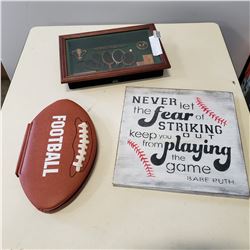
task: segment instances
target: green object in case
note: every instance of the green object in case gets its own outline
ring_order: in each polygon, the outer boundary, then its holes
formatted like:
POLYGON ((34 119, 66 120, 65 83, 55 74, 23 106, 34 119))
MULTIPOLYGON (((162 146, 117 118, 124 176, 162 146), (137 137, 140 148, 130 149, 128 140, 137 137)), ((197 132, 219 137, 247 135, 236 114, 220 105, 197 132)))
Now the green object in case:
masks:
POLYGON ((144 61, 143 55, 152 55, 152 63, 161 63, 161 59, 160 56, 153 56, 148 37, 152 35, 149 30, 146 29, 142 30, 116 33, 97 36, 92 36, 66 40, 68 71, 69 75, 89 73, 93 71, 95 72, 119 69, 126 67, 142 66, 144 61), (135 64, 139 61, 139 65, 135 64))

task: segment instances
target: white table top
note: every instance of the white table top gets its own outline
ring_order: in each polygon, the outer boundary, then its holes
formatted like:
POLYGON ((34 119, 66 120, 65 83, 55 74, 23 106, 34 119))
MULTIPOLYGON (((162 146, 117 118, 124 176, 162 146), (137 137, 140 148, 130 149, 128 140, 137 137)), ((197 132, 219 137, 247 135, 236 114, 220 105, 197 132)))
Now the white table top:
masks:
POLYGON ((166 70, 163 77, 81 89, 71 90, 65 85, 60 84, 58 36, 60 35, 108 28, 117 26, 81 26, 39 27, 33 28, 29 35, 19 62, 2 110, 3 120, 3 218, 3 248, 62 248, 66 249, 83 248, 126 248, 199 249, 203 248, 212 249, 246 249, 249 245, 249 200, 167 192, 113 187, 112 182, 125 87, 130 86, 217 90, 230 91, 234 93, 245 158, 249 174, 249 113, 219 27, 213 23, 198 23, 196 24, 161 24, 155 25, 162 35, 162 41, 172 67, 170 70, 166 70), (27 124, 45 107, 56 100, 65 98, 73 100, 88 111, 95 125, 98 137, 99 149, 94 170, 87 184, 78 197, 68 206, 55 214, 45 214, 35 209, 26 197, 15 174, 16 164, 27 124))

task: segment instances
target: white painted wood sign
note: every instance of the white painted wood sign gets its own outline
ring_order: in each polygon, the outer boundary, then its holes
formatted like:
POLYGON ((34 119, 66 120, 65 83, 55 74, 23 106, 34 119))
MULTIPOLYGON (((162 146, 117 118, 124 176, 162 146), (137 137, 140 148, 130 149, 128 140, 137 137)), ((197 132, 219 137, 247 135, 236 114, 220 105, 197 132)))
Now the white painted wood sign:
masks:
POLYGON ((181 192, 195 192, 235 196, 249 197, 249 189, 241 142, 235 108, 233 94, 228 92, 185 90, 128 87, 126 91, 121 125, 119 142, 113 180, 113 185, 181 192))

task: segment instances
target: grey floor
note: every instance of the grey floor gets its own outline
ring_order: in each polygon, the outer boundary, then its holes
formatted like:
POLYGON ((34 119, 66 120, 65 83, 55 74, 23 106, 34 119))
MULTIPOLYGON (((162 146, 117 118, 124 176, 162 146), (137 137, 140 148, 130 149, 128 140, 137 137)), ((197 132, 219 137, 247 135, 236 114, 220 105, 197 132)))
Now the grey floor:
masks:
POLYGON ((8 89, 10 85, 10 81, 8 80, 1 80, 1 107, 2 107, 4 100, 8 91, 8 89))

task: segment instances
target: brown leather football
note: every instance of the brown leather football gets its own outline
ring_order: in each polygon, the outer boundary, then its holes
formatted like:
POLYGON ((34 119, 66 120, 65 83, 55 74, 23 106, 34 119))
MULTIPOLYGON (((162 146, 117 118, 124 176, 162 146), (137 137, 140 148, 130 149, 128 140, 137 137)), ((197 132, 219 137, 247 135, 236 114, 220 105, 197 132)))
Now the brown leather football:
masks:
POLYGON ((93 165, 96 153, 97 145, 96 135, 94 126, 89 116, 84 109, 72 101, 64 99, 54 102, 39 113, 28 126, 26 132, 19 158, 16 171, 16 174, 19 178, 23 189, 27 197, 36 208, 44 212, 52 212, 57 210, 70 201, 81 189, 93 165))

